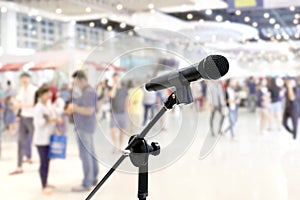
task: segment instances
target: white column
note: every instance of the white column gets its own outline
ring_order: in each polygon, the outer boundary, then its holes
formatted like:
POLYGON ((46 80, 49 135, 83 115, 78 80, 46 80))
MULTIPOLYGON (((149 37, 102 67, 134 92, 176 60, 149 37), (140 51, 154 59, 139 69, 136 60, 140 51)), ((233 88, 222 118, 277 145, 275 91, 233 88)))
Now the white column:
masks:
POLYGON ((13 54, 17 46, 17 15, 15 11, 8 10, 6 13, 2 13, 1 20, 1 41, 3 49, 3 54, 13 54))
POLYGON ((66 44, 69 47, 75 47, 76 41, 76 23, 72 21, 73 22, 68 22, 63 25, 63 38, 67 39, 66 40, 65 46, 66 44))

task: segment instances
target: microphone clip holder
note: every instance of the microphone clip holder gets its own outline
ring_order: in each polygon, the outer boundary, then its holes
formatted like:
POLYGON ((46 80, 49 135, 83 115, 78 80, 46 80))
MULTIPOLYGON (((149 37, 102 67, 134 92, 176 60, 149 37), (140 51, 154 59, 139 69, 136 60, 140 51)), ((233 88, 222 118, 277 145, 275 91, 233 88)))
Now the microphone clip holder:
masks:
POLYGON ((177 73, 170 74, 170 77, 168 78, 168 82, 175 87, 175 92, 177 100, 177 104, 189 104, 193 102, 193 98, 191 90, 190 83, 184 76, 181 72, 177 73))

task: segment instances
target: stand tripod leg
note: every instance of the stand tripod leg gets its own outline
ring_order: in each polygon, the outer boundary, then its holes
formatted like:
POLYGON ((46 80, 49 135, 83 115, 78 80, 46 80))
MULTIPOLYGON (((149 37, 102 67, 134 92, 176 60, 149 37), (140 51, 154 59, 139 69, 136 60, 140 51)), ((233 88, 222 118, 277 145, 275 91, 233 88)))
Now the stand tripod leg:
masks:
POLYGON ((139 171, 138 186, 138 196, 139 200, 146 200, 146 199, 148 195, 148 164, 144 165, 146 166, 139 167, 139 171))

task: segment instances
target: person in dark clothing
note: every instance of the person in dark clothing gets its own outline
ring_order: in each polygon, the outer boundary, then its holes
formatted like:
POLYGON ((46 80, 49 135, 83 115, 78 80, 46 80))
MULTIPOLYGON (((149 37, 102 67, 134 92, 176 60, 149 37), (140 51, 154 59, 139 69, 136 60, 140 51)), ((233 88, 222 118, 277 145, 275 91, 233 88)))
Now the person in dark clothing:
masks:
POLYGON ((284 112, 283 117, 283 125, 286 129, 289 132, 293 135, 293 139, 296 139, 297 137, 298 118, 300 110, 299 102, 300 100, 300 86, 296 84, 295 80, 287 80, 286 83, 287 90, 286 95, 286 103, 284 112), (288 125, 288 119, 291 118, 293 128, 290 128, 288 125))
POLYGON ((256 85, 254 77, 250 77, 247 83, 248 91, 248 108, 250 112, 255 112, 256 108, 256 85))
POLYGON ((276 79, 274 78, 270 78, 269 81, 268 85, 268 89, 270 92, 271 97, 270 114, 271 120, 270 128, 274 127, 273 125, 277 126, 277 130, 278 128, 280 131, 280 126, 282 119, 282 102, 281 93, 282 89, 276 84, 276 79))

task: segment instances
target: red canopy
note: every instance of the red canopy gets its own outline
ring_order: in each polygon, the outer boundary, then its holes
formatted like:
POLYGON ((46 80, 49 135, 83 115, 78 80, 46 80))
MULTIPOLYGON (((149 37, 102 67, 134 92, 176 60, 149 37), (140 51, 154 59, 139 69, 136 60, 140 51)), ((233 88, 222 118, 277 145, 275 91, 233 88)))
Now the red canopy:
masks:
POLYGON ((17 71, 21 69, 26 63, 27 62, 23 62, 21 63, 8 63, 3 65, 0 69, 0 71, 17 71))
POLYGON ((30 68, 30 70, 35 71, 39 70, 43 70, 52 69, 52 70, 56 69, 56 68, 61 66, 65 64, 65 62, 63 61, 44 61, 36 63, 33 67, 30 68))
POLYGON ((110 69, 112 69, 116 71, 126 71, 126 68, 121 67, 113 65, 113 64, 102 63, 100 64, 92 61, 89 61, 85 62, 85 64, 94 66, 96 69, 97 70, 106 71, 110 69))

